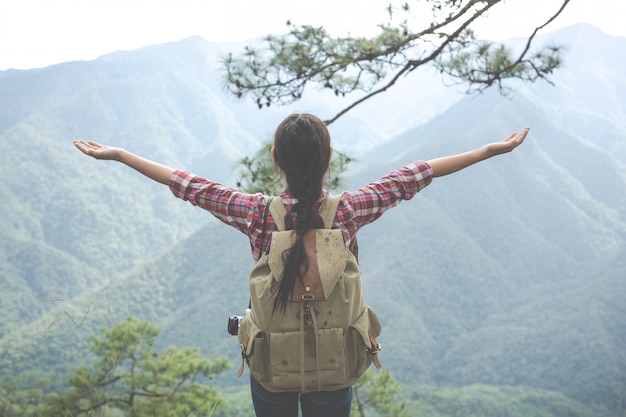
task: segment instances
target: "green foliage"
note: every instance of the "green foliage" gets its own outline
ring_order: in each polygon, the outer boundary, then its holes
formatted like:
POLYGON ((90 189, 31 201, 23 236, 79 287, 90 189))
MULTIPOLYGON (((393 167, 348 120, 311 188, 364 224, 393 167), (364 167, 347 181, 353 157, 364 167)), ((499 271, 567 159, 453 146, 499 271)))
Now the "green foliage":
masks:
POLYGON ((356 385, 353 386, 353 392, 352 415, 360 417, 366 417, 372 415, 378 416, 401 417, 411 417, 406 401, 399 401, 399 395, 402 390, 402 386, 395 380, 392 374, 389 370, 385 370, 375 375, 371 369, 368 369, 356 385))
POLYGON ((101 337, 91 336, 91 351, 98 359, 91 369, 81 365, 67 383, 71 389, 65 394, 49 394, 42 408, 41 415, 51 417, 89 415, 108 415, 110 409, 118 409, 130 416, 209 416, 215 409, 223 406, 223 401, 214 387, 202 384, 203 380, 211 378, 229 368, 228 362, 223 357, 214 362, 200 357, 197 349, 178 349, 170 347, 160 354, 153 347, 160 330, 148 322, 128 318, 123 322, 103 331, 101 337))
POLYGON ((492 386, 477 384, 460 387, 441 387, 409 384, 398 382, 388 369, 376 374, 370 368, 354 387, 354 396, 351 414, 356 417, 525 417, 597 417, 602 414, 598 409, 593 410, 574 400, 568 398, 561 394, 522 386, 515 387, 505 386, 492 386))
POLYGON ((226 404, 221 410, 216 410, 211 417, 255 417, 254 406, 253 408, 251 397, 249 384, 243 384, 245 385, 225 389, 222 394, 226 404))
MULTIPOLYGON (((237 181, 237 187, 243 191, 249 193, 255 193, 260 192, 266 195, 278 195, 283 185, 271 157, 270 151, 273 145, 272 142, 266 142, 253 157, 245 157, 239 161, 239 178, 237 181)), ((334 190, 338 190, 342 185, 341 175, 346 171, 354 159, 343 153, 333 150, 333 156, 331 162, 328 185, 329 189, 334 190)))
POLYGON ((599 417, 596 411, 585 406, 560 394, 524 387, 472 385, 458 388, 445 388, 421 386, 415 389, 410 405, 412 417, 455 417, 459 416, 468 417, 599 417))
POLYGON ((512 50, 505 46, 482 40, 477 40, 472 30, 467 30, 460 39, 450 43, 446 49, 446 54, 438 56, 433 65, 442 73, 446 74, 454 83, 467 84, 467 92, 471 93, 476 91, 480 92, 493 85, 497 85, 500 91, 506 95, 510 89, 503 84, 504 79, 518 79, 529 82, 533 82, 539 79, 543 79, 553 84, 547 77, 562 65, 561 48, 553 45, 545 47, 528 57, 516 56, 512 50))
POLYGON ((17 389, 16 387, 4 382, 0 382, 0 416, 5 417, 29 417, 37 415, 36 412, 36 408, 43 395, 42 391, 39 389, 17 389))
POLYGON ((248 193, 253 193, 260 192, 266 195, 277 195, 280 191, 281 185, 270 154, 273 142, 267 142, 260 147, 253 157, 246 156, 238 162, 239 170, 239 176, 237 182, 237 187, 241 190, 248 193))
POLYGON ((478 19, 503 0, 428 0, 421 4, 414 4, 418 9, 426 3, 431 7, 432 19, 425 27, 414 28, 407 22, 413 8, 405 1, 399 7, 387 6, 390 17, 388 23, 379 25, 380 33, 372 37, 333 37, 322 27, 288 24, 289 32, 284 35, 269 35, 262 46, 246 46, 244 52, 238 56, 230 54, 223 58, 225 86, 238 97, 250 95, 259 107, 289 104, 301 98, 308 83, 313 83, 342 97, 360 90, 367 93, 326 122, 331 123, 358 104, 394 85, 398 79, 425 65, 432 65, 447 76, 454 82, 467 85, 468 92, 481 91, 495 84, 502 91, 506 91, 502 80, 519 79, 532 82, 540 78, 544 79, 561 65, 560 46, 550 46, 532 52, 531 45, 537 32, 558 16, 570 0, 564 0, 560 9, 530 35, 526 47, 520 51, 514 52, 497 43, 476 40, 471 28, 478 19))

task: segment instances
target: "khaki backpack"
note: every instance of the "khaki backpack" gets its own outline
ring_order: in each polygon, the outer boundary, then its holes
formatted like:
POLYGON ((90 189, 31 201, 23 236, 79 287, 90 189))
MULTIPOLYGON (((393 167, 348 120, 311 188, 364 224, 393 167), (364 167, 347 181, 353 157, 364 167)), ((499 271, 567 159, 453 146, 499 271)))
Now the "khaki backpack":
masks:
MULTIPOLYGON (((250 279, 251 309, 242 319, 238 334, 243 359, 248 363, 251 374, 266 389, 273 392, 290 391, 306 392, 312 390, 333 391, 353 385, 373 362, 380 367, 377 356, 380 346, 375 339, 380 334, 381 324, 374 311, 363 303, 360 274, 357 259, 345 246, 341 230, 331 229, 341 195, 326 198, 319 213, 325 228, 310 230, 303 236, 309 267, 301 282, 297 279, 285 312, 273 311, 277 288, 283 272, 283 253, 292 247, 295 241, 295 230, 285 230, 286 211, 279 198, 270 199, 269 209, 279 231, 273 232, 269 252, 263 254, 251 272, 250 279)), ((238 375, 243 373, 243 360, 238 375)))

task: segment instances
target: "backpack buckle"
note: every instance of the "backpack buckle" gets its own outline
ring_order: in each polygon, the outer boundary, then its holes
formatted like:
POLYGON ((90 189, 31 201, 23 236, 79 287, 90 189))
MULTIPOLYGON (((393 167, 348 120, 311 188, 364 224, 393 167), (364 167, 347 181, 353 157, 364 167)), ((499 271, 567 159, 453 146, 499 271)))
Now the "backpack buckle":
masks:
POLYGON ((382 347, 380 343, 375 343, 377 344, 373 344, 371 348, 367 350, 372 354, 376 354, 382 350, 382 347))

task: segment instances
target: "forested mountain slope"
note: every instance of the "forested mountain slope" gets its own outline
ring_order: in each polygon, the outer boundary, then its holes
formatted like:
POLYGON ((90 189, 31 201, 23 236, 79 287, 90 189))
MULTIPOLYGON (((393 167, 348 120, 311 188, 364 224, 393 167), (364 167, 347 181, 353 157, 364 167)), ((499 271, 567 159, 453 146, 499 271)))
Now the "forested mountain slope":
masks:
MULTIPOLYGON (((381 115, 366 107, 331 129, 337 148, 353 149, 359 161, 346 176, 346 187, 355 189, 408 162, 469 150, 527 125, 532 129, 526 143, 513 153, 467 169, 463 173, 435 180, 411 202, 405 202, 359 233, 365 300, 375 308, 384 323, 381 360, 406 385, 517 385, 558 392, 591 406, 623 413, 626 369, 626 279, 626 144, 624 108, 626 65, 614 51, 626 51, 626 43, 582 24, 553 34, 564 43, 573 38, 567 67, 554 75, 555 85, 516 86, 508 99, 492 91, 476 97, 465 97, 426 123, 403 125, 391 138, 369 127, 416 92, 418 84, 379 102, 381 115)), ((5 181, 0 189, 0 285, 0 368, 4 375, 64 370, 88 361, 87 336, 129 315, 149 320, 163 328, 163 343, 198 347, 209 356, 227 355, 236 363, 238 344, 225 330, 228 315, 241 313, 247 304, 247 274, 252 264, 246 237, 218 223, 207 213, 172 198, 169 191, 116 164, 87 159, 72 147, 71 140, 80 137, 122 146, 142 155, 234 185, 234 160, 254 153, 288 109, 259 110, 223 94, 215 61, 224 47, 193 38, 180 42, 106 56, 94 61, 69 63, 37 70, 0 72, 0 165, 5 181)), ((296 110, 320 111, 340 104, 306 102, 296 110)), ((225 384, 246 383, 232 375, 223 376, 225 384)))

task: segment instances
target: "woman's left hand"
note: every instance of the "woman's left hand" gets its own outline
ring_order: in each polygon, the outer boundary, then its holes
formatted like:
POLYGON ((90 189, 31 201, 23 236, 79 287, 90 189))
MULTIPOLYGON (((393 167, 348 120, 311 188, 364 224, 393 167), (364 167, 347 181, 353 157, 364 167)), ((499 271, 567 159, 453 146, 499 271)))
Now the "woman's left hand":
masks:
POLYGON ((522 143, 527 135, 530 129, 527 127, 517 132, 513 133, 503 140, 499 142, 496 142, 486 145, 487 152, 493 156, 501 154, 510 152, 522 143))

